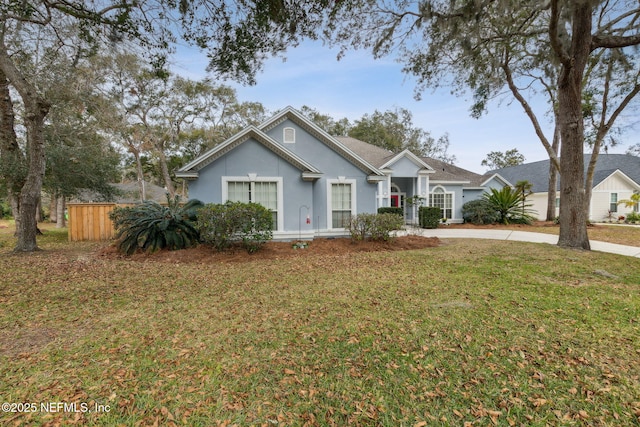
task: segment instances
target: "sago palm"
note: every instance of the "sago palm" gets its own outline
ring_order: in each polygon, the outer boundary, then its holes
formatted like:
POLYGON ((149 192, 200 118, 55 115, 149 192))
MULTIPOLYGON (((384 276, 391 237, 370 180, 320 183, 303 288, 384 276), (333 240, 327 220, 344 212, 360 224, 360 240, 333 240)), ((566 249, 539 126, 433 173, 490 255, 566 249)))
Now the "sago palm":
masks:
POLYGON ((115 227, 119 250, 128 255, 132 254, 138 249, 150 252, 154 252, 165 247, 171 250, 181 249, 195 245, 199 238, 199 233, 194 226, 197 210, 204 205, 198 200, 191 200, 184 205, 180 205, 178 196, 172 200, 168 197, 168 205, 164 206, 154 201, 148 201, 131 207, 119 208, 114 209, 110 215, 115 227))
POLYGON ((499 222, 503 224, 508 224, 511 222, 524 222, 529 223, 534 219, 531 214, 530 205, 524 203, 523 197, 522 193, 510 187, 506 186, 500 190, 490 189, 489 193, 483 193, 483 199, 490 203, 499 215, 499 222))

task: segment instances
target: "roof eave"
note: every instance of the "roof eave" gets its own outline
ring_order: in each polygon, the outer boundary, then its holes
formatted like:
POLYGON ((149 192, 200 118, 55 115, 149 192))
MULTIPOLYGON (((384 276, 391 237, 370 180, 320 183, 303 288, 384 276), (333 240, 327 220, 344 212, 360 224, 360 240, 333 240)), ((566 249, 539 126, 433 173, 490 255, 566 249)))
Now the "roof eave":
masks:
POLYGON ((311 182, 315 181, 319 179, 323 176, 323 174, 318 172, 312 172, 306 171, 302 173, 302 177, 303 181, 311 182))
POLYGON ((199 176, 199 172, 188 171, 180 172, 182 171, 177 171, 174 175, 178 178, 189 179, 187 180, 197 179, 199 176))
POLYGON ((433 184, 440 184, 459 185, 469 184, 472 182, 467 180, 465 181, 457 181, 437 180, 430 180, 430 183, 433 184))
POLYGON ((367 182, 372 183, 374 183, 383 182, 387 180, 387 177, 383 175, 379 175, 375 174, 376 175, 368 175, 367 178, 367 182))

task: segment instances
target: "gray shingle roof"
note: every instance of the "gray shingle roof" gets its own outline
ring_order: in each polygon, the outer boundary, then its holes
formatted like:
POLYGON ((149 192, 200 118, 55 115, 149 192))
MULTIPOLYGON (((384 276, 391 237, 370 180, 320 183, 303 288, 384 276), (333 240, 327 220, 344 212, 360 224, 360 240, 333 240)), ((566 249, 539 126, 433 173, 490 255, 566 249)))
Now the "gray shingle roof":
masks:
MULTIPOLYGON (((107 200, 102 196, 92 191, 83 190, 75 197, 69 201, 73 203, 93 203, 112 202, 120 204, 134 204, 140 202, 140 193, 138 181, 123 183, 114 183, 109 184, 116 189, 119 194, 116 194, 113 200, 107 200)), ((147 200, 152 200, 161 203, 167 203, 167 192, 164 188, 145 181, 145 189, 147 200)))
MULTIPOLYGON (((549 179, 549 170, 550 160, 544 160, 496 170, 485 173, 485 178, 497 173, 513 184, 521 180, 526 180, 533 184, 533 192, 547 192, 549 179)), ((597 161, 594 173, 593 187, 594 187, 604 180, 616 170, 619 170, 640 185, 640 157, 624 154, 600 154, 597 161)), ((584 154, 585 176, 591 154, 584 154)))
MULTIPOLYGON (((430 176, 430 180, 439 181, 452 181, 456 182, 465 181, 469 181, 468 186, 479 186, 483 180, 481 175, 439 160, 427 157, 422 157, 420 159, 436 171, 430 176)), ((359 156, 376 167, 380 167, 395 156, 396 154, 388 150, 354 138, 348 137, 336 137, 337 140, 359 156)))

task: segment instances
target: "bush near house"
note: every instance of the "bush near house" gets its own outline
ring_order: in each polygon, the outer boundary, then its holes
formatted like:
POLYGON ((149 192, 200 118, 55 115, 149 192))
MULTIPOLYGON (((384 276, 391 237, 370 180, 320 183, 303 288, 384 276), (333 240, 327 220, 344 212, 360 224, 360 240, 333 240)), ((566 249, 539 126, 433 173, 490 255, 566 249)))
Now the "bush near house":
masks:
POLYGON ((628 213, 624 221, 627 223, 634 224, 640 222, 640 213, 635 212, 632 212, 628 213))
POLYGON ((108 214, 115 227, 118 249, 129 256, 139 249, 149 252, 154 252, 166 247, 171 250, 183 249, 194 245, 198 243, 199 236, 198 232, 194 226, 197 210, 203 206, 201 201, 194 199, 181 206, 177 195, 173 200, 167 197, 168 205, 164 206, 154 201, 149 201, 130 207, 117 207, 108 214))
POLYGON ((465 222, 477 225, 490 224, 496 223, 499 219, 499 215, 498 213, 491 203, 484 199, 476 199, 478 200, 473 200, 466 203, 462 206, 462 215, 465 222))
POLYGON ((389 241, 392 239, 391 234, 392 231, 402 229, 404 222, 404 218, 394 213, 381 213, 375 214, 363 213, 350 217, 347 227, 353 241, 361 241, 368 238, 375 241, 389 241))
POLYGON ((442 218, 442 210, 437 207, 426 207, 420 206, 418 212, 419 220, 419 224, 421 228, 433 229, 437 228, 442 218))
POLYGON ((523 224, 530 224, 535 219, 531 214, 530 204, 526 204, 526 197, 522 193, 508 186, 498 190, 491 188, 489 193, 485 192, 481 197, 492 205, 499 216, 498 222, 502 224, 508 224, 512 223, 523 224))
POLYGON ((255 203, 228 202, 224 204, 206 204, 198 213, 196 227, 203 242, 213 245, 216 250, 223 251, 233 245, 239 243, 250 253, 258 251, 265 243, 273 238, 273 220, 271 211, 263 206, 255 203))
POLYGON ((382 214, 389 213, 398 215, 402 217, 404 214, 403 209, 399 207, 382 207, 378 208, 378 214, 382 214))

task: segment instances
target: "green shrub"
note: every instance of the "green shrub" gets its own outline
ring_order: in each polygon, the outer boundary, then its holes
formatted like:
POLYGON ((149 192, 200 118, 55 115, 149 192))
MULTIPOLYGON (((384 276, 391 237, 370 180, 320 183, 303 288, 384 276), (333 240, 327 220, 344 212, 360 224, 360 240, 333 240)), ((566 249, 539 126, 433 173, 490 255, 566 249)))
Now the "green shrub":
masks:
POLYGON ((376 214, 366 213, 362 213, 357 215, 351 216, 347 222, 346 227, 348 230, 353 241, 362 241, 371 235, 371 232, 376 214))
POLYGON ((433 229, 437 228, 442 218, 442 210, 437 207, 428 207, 420 206, 418 211, 419 223, 421 228, 433 229))
POLYGON ((253 253, 260 249, 264 243, 272 239, 273 234, 272 215, 271 211, 263 206, 255 203, 229 202, 223 204, 206 204, 199 212, 196 227, 200 233, 200 237, 203 242, 210 244, 218 251, 222 251, 235 244, 241 244, 249 253, 253 253))
POLYGON ((371 232, 371 240, 380 240, 387 241, 391 240, 391 232, 397 230, 403 229, 404 223, 404 217, 393 213, 384 213, 376 215, 371 232))
POLYGON ((11 208, 9 204, 6 200, 0 200, 0 219, 11 216, 11 208))
POLYGON ((130 207, 116 207, 109 215, 115 227, 117 243, 119 250, 127 255, 131 255, 138 249, 149 252, 154 252, 165 247, 171 250, 182 249, 198 244, 199 233, 194 226, 197 211, 203 204, 198 200, 192 200, 181 206, 179 202, 179 197, 177 196, 172 200, 168 197, 168 205, 164 206, 154 201, 149 201, 130 207))
POLYGON ((526 203, 522 193, 505 185, 501 190, 491 189, 489 193, 485 192, 482 196, 484 200, 491 204, 498 213, 499 216, 498 221, 503 224, 516 223, 530 223, 535 219, 531 214, 530 204, 526 203))
POLYGON ((382 214, 389 213, 398 215, 402 217, 404 216, 404 213, 402 208, 398 207, 381 207, 377 209, 378 214, 382 214))
POLYGON ((476 199, 478 200, 473 200, 466 203, 462 206, 462 214, 464 221, 470 223, 478 225, 496 223, 499 219, 499 215, 496 209, 486 199, 476 199))
POLYGON ((377 241, 388 241, 392 239, 391 234, 392 231, 401 229, 404 225, 404 218, 394 213, 379 213, 377 214, 363 213, 351 217, 347 224, 347 229, 349 230, 352 240, 357 241, 364 240, 368 238, 377 241))
POLYGON ((625 223, 635 223, 640 222, 640 213, 636 212, 631 212, 626 215, 625 223))

